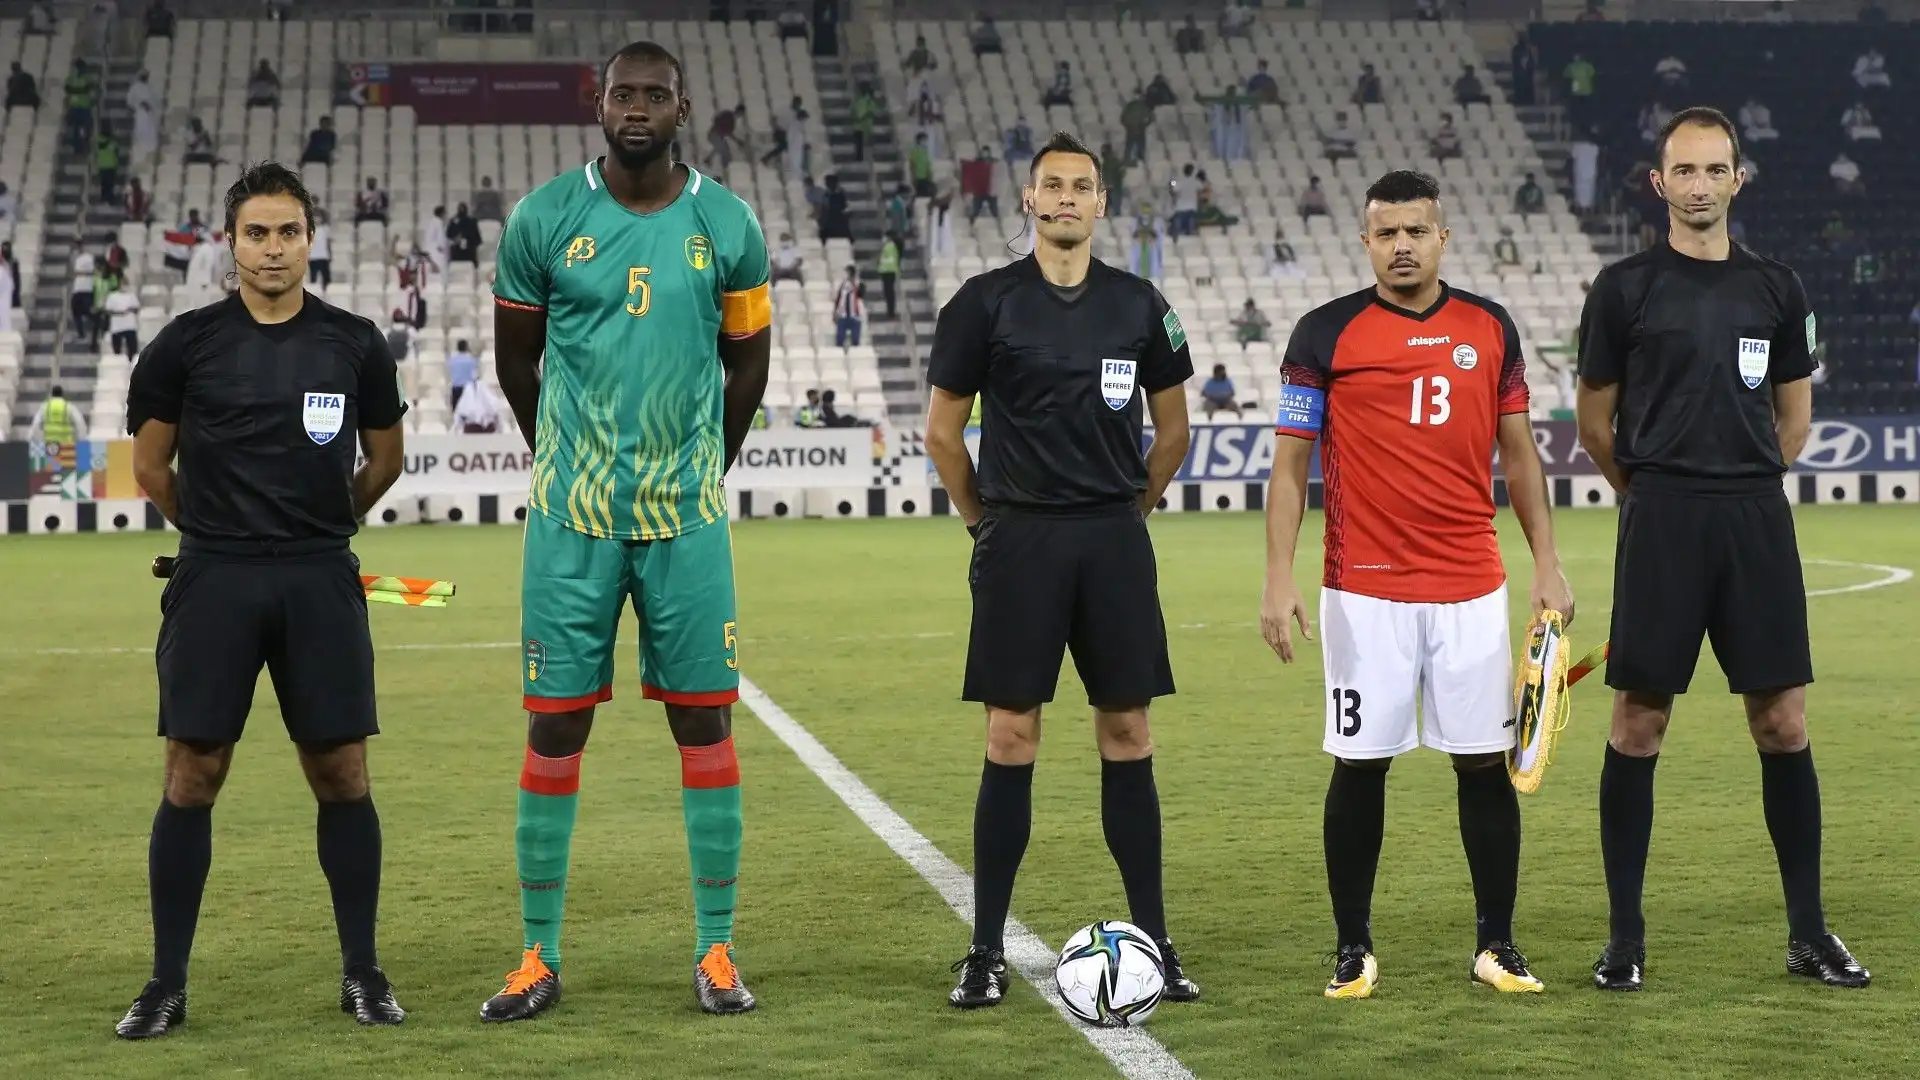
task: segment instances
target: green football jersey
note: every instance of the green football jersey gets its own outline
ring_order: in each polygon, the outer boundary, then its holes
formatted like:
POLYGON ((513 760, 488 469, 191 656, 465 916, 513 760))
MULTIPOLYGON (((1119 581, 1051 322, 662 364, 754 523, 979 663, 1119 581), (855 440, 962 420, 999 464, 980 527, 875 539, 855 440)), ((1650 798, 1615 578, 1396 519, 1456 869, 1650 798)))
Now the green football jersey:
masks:
POLYGON ((626 208, 608 192, 597 160, 538 187, 515 206, 500 238, 494 296, 504 306, 546 310, 547 327, 529 507, 584 533, 604 538, 653 539, 673 537, 725 519, 723 422, 724 374, 717 349, 721 336, 746 337, 771 325, 768 254, 757 216, 742 199, 690 167, 684 189, 669 206, 647 215, 626 208))

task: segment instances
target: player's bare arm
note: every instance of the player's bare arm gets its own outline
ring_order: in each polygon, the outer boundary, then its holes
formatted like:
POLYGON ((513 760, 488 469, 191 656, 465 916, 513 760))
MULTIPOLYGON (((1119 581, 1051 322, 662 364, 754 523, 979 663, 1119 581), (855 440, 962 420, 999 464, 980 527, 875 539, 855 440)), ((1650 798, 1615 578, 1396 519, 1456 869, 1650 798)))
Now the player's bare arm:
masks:
POLYGON ((1790 467, 1801 453, 1809 436, 1812 407, 1812 382, 1808 377, 1789 382, 1776 384, 1773 391, 1775 428, 1784 464, 1790 467))
POLYGON ((150 501, 159 508, 168 521, 177 525, 176 508, 176 475, 173 464, 177 442, 178 425, 148 418, 141 426, 134 439, 134 470, 136 480, 150 501))
POLYGON ((1582 378, 1576 392, 1576 421, 1581 445, 1616 492, 1625 492, 1627 480, 1614 460, 1614 418, 1619 396, 1619 383, 1599 383, 1582 378))
POLYGON ((971 416, 975 395, 959 395, 935 386, 931 393, 927 423, 926 448, 956 513, 967 527, 975 526, 983 513, 977 490, 975 469, 965 444, 965 430, 971 416))
POLYGON ((381 429, 367 429, 360 432, 361 446, 366 460, 351 478, 355 517, 364 517, 395 483, 402 471, 404 452, 404 423, 381 429))
POLYGON ((1299 531, 1304 517, 1310 464, 1315 442, 1286 434, 1276 434, 1274 456, 1266 499, 1266 539, 1267 563, 1261 608, 1262 636, 1283 662, 1293 662, 1292 624, 1297 622, 1304 638, 1310 642, 1314 636, 1312 621, 1294 579, 1293 570, 1299 531))
POLYGON ((1574 599, 1558 555, 1553 532, 1551 501, 1529 414, 1516 412, 1503 415, 1498 420, 1497 440, 1510 503, 1530 547, 1534 565, 1534 578, 1530 596, 1531 607, 1536 613, 1546 609, 1559 611, 1570 625, 1574 616, 1574 599))
POLYGON ((1150 514, 1157 505, 1187 454, 1190 441, 1190 418, 1184 383, 1147 395, 1148 412, 1154 426, 1154 436, 1146 456, 1148 480, 1140 502, 1141 512, 1150 514))
POLYGON ((725 466, 729 470, 735 461, 763 400, 769 376, 772 336, 770 328, 763 328, 751 334, 739 337, 722 335, 718 342, 718 353, 726 375, 724 428, 725 466))
POLYGON ((541 378, 539 365, 546 341, 547 311, 501 300, 495 302, 495 366, 500 388, 514 414, 522 435, 530 450, 534 448, 541 378))

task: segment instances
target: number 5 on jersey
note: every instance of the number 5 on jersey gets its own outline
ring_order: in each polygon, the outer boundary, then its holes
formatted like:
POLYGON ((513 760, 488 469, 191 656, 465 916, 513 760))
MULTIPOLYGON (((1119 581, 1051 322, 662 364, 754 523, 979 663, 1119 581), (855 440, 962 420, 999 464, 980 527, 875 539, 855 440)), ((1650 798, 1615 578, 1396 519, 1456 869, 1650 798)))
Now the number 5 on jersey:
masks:
POLYGON ((1451 413, 1449 400, 1450 382, 1444 374, 1414 379, 1412 383, 1412 404, 1409 422, 1414 425, 1426 424, 1437 425, 1446 423, 1451 413))
POLYGON ((651 271, 649 267, 629 267, 626 310, 631 316, 638 317, 646 316, 650 308, 651 288, 647 278, 651 271))

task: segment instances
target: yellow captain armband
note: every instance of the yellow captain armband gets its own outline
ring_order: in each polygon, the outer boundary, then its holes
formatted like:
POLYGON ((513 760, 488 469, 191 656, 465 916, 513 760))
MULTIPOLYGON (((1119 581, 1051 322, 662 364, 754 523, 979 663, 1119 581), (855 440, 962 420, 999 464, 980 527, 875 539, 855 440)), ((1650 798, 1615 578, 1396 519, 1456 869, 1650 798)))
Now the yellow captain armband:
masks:
POLYGON ((728 338, 742 338, 749 337, 769 327, 772 319, 770 281, 744 291, 722 293, 721 332, 728 338))

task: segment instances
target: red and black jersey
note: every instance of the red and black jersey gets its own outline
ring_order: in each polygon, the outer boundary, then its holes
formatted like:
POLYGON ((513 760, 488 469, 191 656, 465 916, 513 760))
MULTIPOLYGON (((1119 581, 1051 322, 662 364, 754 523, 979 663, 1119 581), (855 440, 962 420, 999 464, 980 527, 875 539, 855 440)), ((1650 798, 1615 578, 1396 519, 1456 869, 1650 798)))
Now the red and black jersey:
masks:
POLYGON ((1283 360, 1283 401, 1276 429, 1281 435, 1320 440, 1326 520, 1324 585, 1331 588, 1402 602, 1452 603, 1487 595, 1506 581, 1493 524, 1492 467, 1500 415, 1528 412, 1529 398, 1518 331, 1501 304, 1442 285, 1441 297, 1423 312, 1388 304, 1371 288, 1332 300, 1298 320, 1283 360))

